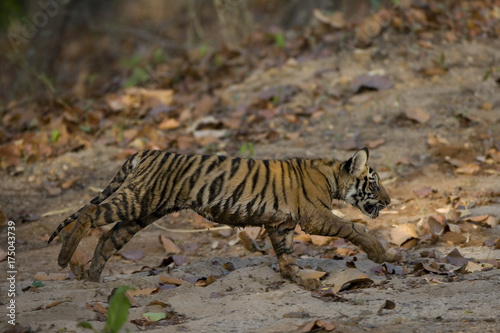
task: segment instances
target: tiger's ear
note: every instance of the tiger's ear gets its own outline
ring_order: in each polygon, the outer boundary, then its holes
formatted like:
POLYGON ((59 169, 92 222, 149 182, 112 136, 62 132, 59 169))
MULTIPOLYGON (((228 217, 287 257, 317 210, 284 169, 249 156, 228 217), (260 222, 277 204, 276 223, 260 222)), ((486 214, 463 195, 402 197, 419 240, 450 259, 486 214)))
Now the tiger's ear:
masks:
POLYGON ((358 178, 366 165, 369 157, 369 152, 367 148, 366 147, 362 149, 357 151, 349 160, 345 162, 345 165, 349 174, 350 174, 358 178))

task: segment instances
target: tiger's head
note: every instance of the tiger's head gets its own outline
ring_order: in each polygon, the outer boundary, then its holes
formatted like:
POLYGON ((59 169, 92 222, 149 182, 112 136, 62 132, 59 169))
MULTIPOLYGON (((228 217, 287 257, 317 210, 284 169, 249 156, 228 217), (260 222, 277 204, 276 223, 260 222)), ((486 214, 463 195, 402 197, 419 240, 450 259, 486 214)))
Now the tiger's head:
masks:
POLYGON ((369 156, 369 152, 367 148, 359 150, 349 159, 343 163, 341 173, 349 179, 345 183, 347 187, 345 197, 345 201, 353 206, 358 208, 366 215, 372 218, 378 217, 380 210, 384 208, 390 204, 390 197, 381 183, 380 178, 374 169, 369 167, 367 163, 369 156))

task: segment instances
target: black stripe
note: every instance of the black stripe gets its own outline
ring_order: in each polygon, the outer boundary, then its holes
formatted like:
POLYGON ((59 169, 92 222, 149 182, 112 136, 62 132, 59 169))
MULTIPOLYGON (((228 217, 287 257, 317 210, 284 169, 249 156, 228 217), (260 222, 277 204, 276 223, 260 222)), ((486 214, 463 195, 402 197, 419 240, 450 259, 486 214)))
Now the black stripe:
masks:
POLYGON ((199 164, 198 167, 194 173, 189 177, 189 185, 190 189, 193 189, 201 174, 202 168, 201 164, 200 166, 199 164))
POLYGON ((284 161, 280 161, 279 160, 282 173, 281 180, 281 189, 285 204, 286 206, 287 202, 287 190, 285 187, 285 172, 284 161))
POLYGON ((196 202, 196 208, 201 208, 205 206, 204 204, 204 200, 203 195, 204 197, 204 192, 207 186, 205 183, 199 191, 197 195, 196 202))
POLYGON ((279 207, 279 199, 277 193, 276 182, 276 178, 274 178, 272 184, 272 189, 274 201, 273 207, 275 211, 278 211, 279 207))
POLYGON ((235 158, 231 160, 231 168, 230 173, 229 180, 233 178, 236 174, 240 167, 241 161, 241 159, 239 158, 235 158))
POLYGON ((251 201, 247 203, 246 209, 247 213, 247 217, 251 217, 253 210, 253 206, 255 203, 257 199, 257 197, 254 197, 251 201))
POLYGON ((161 191, 160 197, 162 201, 160 202, 158 206, 162 206, 169 200, 171 196, 166 194, 170 192, 170 190, 169 186, 171 182, 170 179, 174 176, 174 172, 178 169, 181 162, 182 162, 182 158, 179 158, 183 155, 175 154, 174 155, 171 162, 168 166, 165 174, 166 176, 162 186, 163 186, 162 193, 161 191))
POLYGON ((220 164, 220 160, 216 159, 215 158, 207 168, 205 172, 205 176, 206 175, 210 174, 211 170, 212 172, 214 168, 220 164))
POLYGON ((209 203, 213 202, 215 200, 222 190, 224 183, 224 179, 225 173, 223 173, 214 179, 209 188, 209 203))
POLYGON ((245 180, 238 185, 230 197, 228 201, 232 201, 232 205, 240 200, 241 197, 244 192, 244 189, 246 184, 245 180))
POLYGON ((257 185, 259 179, 260 173, 260 165, 261 164, 257 165, 257 168, 252 178, 252 186, 251 190, 252 194, 253 194, 257 185))

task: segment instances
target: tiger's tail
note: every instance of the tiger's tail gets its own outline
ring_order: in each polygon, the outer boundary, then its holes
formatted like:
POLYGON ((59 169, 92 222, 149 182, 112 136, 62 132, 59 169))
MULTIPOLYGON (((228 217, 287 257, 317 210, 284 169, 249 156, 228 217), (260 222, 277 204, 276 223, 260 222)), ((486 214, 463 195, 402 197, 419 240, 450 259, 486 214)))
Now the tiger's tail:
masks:
MULTIPOLYGON (((125 181, 129 174, 131 174, 140 163, 144 156, 148 151, 140 151, 128 158, 122 166, 121 170, 116 174, 108 186, 98 195, 91 200, 89 203, 97 205, 101 203, 115 192, 125 181)), ((81 212, 85 206, 83 206, 76 212, 70 216, 65 219, 57 228, 49 238, 48 243, 50 244, 57 235, 68 225, 77 219, 81 212)))

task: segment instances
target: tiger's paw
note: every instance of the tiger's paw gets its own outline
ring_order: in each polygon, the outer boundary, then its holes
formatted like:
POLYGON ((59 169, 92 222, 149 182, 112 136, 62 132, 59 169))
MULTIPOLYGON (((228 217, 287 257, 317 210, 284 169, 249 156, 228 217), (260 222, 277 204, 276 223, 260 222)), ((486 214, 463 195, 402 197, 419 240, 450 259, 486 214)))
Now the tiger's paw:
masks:
POLYGON ((84 271, 84 278, 86 281, 97 282, 101 282, 101 274, 98 272, 93 271, 89 269, 89 270, 84 271))
POLYGON ((367 254, 368 258, 376 263, 383 263, 386 259, 386 250, 376 237, 372 235, 369 236, 362 244, 361 246, 363 249, 367 254))
POLYGON ((301 286, 310 291, 316 291, 320 289, 322 285, 321 284, 319 280, 315 278, 298 278, 297 284, 301 286))

